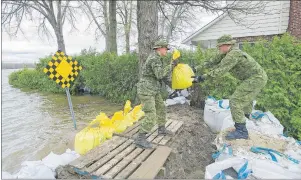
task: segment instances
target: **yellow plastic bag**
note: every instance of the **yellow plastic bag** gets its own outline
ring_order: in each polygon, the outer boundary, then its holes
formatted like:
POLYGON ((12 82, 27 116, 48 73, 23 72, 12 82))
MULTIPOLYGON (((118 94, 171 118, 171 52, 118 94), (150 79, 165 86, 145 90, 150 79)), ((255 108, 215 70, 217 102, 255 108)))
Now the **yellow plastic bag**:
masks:
POLYGON ((177 50, 176 49, 173 53, 172 58, 174 60, 178 59, 180 56, 180 52, 177 50))
POLYGON ((89 125, 78 133, 76 134, 75 138, 74 147, 76 152, 82 155, 86 154, 88 151, 99 145, 105 141, 106 140, 105 135, 101 132, 99 127, 92 127, 93 125, 98 124, 101 122, 95 118, 89 125))
POLYGON ((115 112, 112 118, 113 124, 116 132, 120 133, 126 130, 127 126, 125 121, 124 120, 124 115, 123 111, 117 111, 119 112, 115 112))
POLYGON ((112 137, 112 136, 115 131, 114 124, 113 126, 113 122, 110 118, 109 119, 105 113, 100 113, 100 115, 95 118, 99 120, 100 120, 100 131, 102 131, 102 132, 106 138, 107 139, 113 138, 112 137))
POLYGON ((172 89, 184 89, 188 88, 193 85, 192 84, 193 78, 190 77, 195 75, 194 74, 194 73, 190 66, 186 64, 179 64, 173 69, 172 76, 172 89))
POLYGON ((124 108, 124 115, 125 115, 132 109, 131 106, 131 102, 128 100, 127 100, 125 105, 124 108))
POLYGON ((135 106, 131 112, 132 122, 136 122, 137 121, 145 115, 145 114, 142 110, 142 106, 141 104, 136 106, 135 106))

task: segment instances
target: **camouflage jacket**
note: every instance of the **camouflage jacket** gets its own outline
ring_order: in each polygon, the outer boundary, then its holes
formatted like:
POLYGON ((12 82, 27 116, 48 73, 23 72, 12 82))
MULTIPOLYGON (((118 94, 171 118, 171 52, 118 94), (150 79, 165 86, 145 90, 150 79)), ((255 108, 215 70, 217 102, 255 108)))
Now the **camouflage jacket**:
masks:
POLYGON ((137 86, 138 93, 144 95, 154 95, 158 93, 162 90, 163 79, 167 77, 171 72, 171 68, 172 68, 170 64, 166 65, 165 64, 162 57, 160 57, 154 50, 148 57, 142 68, 142 74, 137 86))
POLYGON ((221 76, 228 72, 229 72, 236 78, 240 80, 244 80, 247 79, 252 76, 265 77, 266 77, 266 74, 264 70, 251 56, 246 53, 235 47, 234 47, 226 54, 219 54, 217 55, 212 59, 208 62, 207 62, 203 65, 207 67, 211 67, 215 66, 213 70, 206 74, 207 77, 214 77, 221 76))

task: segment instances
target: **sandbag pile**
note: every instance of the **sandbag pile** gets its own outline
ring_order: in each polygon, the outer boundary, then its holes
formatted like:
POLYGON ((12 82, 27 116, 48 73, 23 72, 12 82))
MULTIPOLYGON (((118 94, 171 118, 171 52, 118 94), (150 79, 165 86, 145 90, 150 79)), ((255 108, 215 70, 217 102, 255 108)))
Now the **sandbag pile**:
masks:
MULTIPOLYGON (((242 139, 228 141, 224 138, 228 131, 234 129, 234 124, 230 111, 229 100, 225 99, 221 100, 217 100, 212 97, 207 98, 204 113, 204 118, 205 122, 213 132, 219 133, 216 138, 214 143, 218 151, 211 156, 216 161, 206 167, 205 179, 217 179, 221 178, 226 179, 233 179, 234 177, 227 175, 224 170, 232 167, 237 173, 237 179, 251 179, 255 178, 260 179, 294 179, 301 178, 301 146, 299 142, 290 137, 285 137, 283 134, 283 127, 277 118, 270 112, 263 112, 253 109, 251 116, 248 120, 246 117, 246 125, 249 132, 249 139, 246 140, 242 139)), ((256 101, 252 104, 255 105, 256 101)))

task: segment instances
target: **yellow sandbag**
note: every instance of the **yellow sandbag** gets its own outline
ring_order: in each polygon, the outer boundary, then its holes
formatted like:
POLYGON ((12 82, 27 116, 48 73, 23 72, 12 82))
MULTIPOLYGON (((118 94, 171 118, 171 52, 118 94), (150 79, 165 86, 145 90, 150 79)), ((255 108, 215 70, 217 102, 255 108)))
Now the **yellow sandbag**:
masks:
POLYGON ((131 112, 131 117, 132 117, 131 121, 134 122, 138 121, 141 117, 143 117, 145 113, 142 111, 142 106, 141 104, 136 106, 135 106, 131 112))
POLYGON ((120 133, 126 130, 127 126, 125 121, 124 120, 124 116, 123 111, 117 111, 119 112, 115 112, 112 118, 113 124, 114 127, 116 132, 120 133))
POLYGON ((178 59, 180 56, 180 52, 177 50, 176 49, 173 53, 172 58, 174 60, 178 59))
POLYGON ((124 119, 123 111, 118 111, 116 112, 115 112, 111 120, 113 121, 113 123, 117 121, 120 121, 124 119))
POLYGON ((90 150, 99 145, 106 140, 105 135, 101 132, 99 127, 92 127, 93 125, 98 124, 99 124, 99 120, 95 119, 89 124, 89 125, 78 133, 76 135, 74 145, 75 151, 80 154, 83 155, 89 151, 90 150))
POLYGON ((188 88, 193 85, 192 84, 193 78, 190 77, 195 75, 193 71, 190 67, 189 65, 185 64, 179 64, 173 69, 172 76, 172 89, 184 89, 188 88))
POLYGON ((99 129, 106 139, 111 139, 113 135, 114 131, 115 133, 115 128, 112 126, 103 126, 99 128, 99 129))
POLYGON ((123 121, 118 121, 114 122, 115 130, 117 133, 120 133, 126 130, 127 126, 127 122, 126 122, 122 120, 123 121))
POLYGON ((131 107, 131 102, 128 100, 127 100, 125 105, 124 108, 124 112, 125 116, 132 108, 131 107))

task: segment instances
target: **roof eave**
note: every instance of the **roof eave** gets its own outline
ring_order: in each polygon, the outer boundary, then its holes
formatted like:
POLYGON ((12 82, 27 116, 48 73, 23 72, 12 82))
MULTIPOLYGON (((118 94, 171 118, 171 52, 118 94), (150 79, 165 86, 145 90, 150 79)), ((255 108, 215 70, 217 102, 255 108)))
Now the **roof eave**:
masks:
POLYGON ((228 14, 224 13, 220 15, 214 19, 212 21, 208 23, 197 31, 189 36, 180 43, 185 44, 186 44, 193 38, 200 33, 204 31, 213 25, 217 22, 224 18, 224 17, 228 14))

